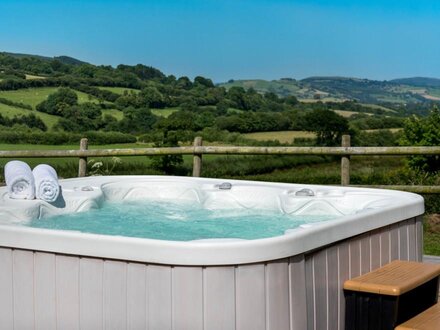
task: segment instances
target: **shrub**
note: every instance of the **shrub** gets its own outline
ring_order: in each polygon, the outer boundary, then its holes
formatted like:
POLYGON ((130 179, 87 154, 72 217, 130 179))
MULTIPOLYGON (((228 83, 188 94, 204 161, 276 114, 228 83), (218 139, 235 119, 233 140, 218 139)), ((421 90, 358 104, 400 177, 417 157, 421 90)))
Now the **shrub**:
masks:
MULTIPOLYGON (((414 116, 406 120, 403 135, 400 141, 401 145, 420 146, 440 146, 440 112, 438 108, 434 107, 428 117, 422 118, 414 116)), ((412 168, 430 172, 435 172, 440 170, 440 155, 434 155, 432 156, 414 156, 410 157, 409 164, 412 168)))
POLYGON ((11 129, 3 127, 0 132, 0 143, 17 144, 42 144, 51 145, 74 144, 79 143, 80 139, 84 137, 88 138, 90 143, 100 145, 105 144, 128 143, 132 143, 136 142, 136 137, 132 135, 118 132, 98 132, 96 131, 80 133, 54 132, 43 132, 39 130, 11 129))

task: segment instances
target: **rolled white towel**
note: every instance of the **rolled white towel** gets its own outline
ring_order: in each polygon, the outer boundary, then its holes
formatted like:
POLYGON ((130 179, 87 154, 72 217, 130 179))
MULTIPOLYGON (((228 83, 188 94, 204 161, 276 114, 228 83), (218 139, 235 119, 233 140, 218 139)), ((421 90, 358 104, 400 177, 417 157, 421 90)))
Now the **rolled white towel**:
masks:
POLYGON ((35 199, 35 183, 33 174, 29 165, 24 162, 20 161, 10 161, 5 165, 4 169, 4 173, 5 181, 7 186, 9 197, 13 199, 35 199))
POLYGON ((33 173, 35 180, 36 194, 36 198, 40 199, 47 202, 52 202, 56 201, 59 195, 60 191, 57 174, 54 168, 49 165, 45 164, 40 164, 33 169, 33 173))

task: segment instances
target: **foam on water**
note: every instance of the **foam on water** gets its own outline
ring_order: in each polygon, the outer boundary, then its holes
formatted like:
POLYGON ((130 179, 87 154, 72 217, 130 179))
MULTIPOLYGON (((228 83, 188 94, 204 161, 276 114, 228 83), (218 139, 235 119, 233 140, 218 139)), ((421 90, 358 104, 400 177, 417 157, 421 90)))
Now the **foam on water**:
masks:
POLYGON ((296 215, 281 214, 281 212, 255 209, 241 209, 211 210, 205 209, 196 204, 187 204, 156 202, 151 201, 145 202, 125 202, 121 203, 107 202, 103 204, 102 208, 85 212, 74 213, 33 220, 26 225, 30 227, 78 231, 88 233, 180 241, 187 241, 200 239, 219 238, 257 239, 283 235, 286 229, 292 229, 304 224, 334 219, 336 216, 296 215))

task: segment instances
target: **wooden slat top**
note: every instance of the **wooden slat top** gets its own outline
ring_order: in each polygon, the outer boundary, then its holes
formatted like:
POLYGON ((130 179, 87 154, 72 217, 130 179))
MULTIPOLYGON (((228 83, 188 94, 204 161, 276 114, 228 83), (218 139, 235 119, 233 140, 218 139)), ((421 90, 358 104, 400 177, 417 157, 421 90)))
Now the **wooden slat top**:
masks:
POLYGON ((436 264, 420 263, 416 262, 396 260, 376 270, 361 276, 348 280, 344 284, 344 289, 346 290, 371 293, 395 296, 398 296, 413 289, 418 286, 440 275, 440 265, 436 264))
POLYGON ((422 313, 409 320, 402 324, 396 327, 395 330, 436 330, 440 329, 440 303, 431 307, 422 313))

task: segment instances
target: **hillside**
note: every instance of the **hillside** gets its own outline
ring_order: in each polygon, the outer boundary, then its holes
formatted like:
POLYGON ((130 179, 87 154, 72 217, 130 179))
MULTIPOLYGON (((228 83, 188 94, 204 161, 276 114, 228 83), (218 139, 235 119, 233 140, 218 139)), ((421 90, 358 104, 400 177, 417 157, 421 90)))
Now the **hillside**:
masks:
POLYGON ((51 61, 56 60, 64 64, 73 65, 78 65, 87 64, 87 62, 82 61, 72 57, 62 55, 62 56, 49 57, 45 56, 29 54, 14 53, 6 52, 0 52, 0 54, 1 54, 15 58, 34 58, 40 60, 47 61, 51 61))
POLYGON ((378 104, 385 103, 397 104, 420 103, 435 101, 440 101, 440 79, 426 78, 415 78, 401 79, 389 81, 381 81, 365 79, 342 77, 311 77, 306 79, 298 80, 286 78, 270 81, 260 80, 234 80, 219 85, 228 89, 233 86, 239 86, 246 89, 252 88, 261 93, 272 92, 284 97, 290 95, 292 95, 305 102, 311 102, 319 100, 324 101, 336 101, 355 100, 364 103, 378 104))
MULTIPOLYGON (((142 64, 132 65, 121 64, 115 67, 89 64, 67 56, 53 58, 35 55, 0 53, 0 126, 4 133, 0 140, 32 143, 36 140, 32 134, 42 137, 38 131, 52 131, 51 140, 60 132, 76 134, 82 132, 113 132, 127 134, 132 136, 114 135, 112 141, 132 141, 135 135, 142 141, 154 142, 172 132, 169 138, 184 141, 192 140, 194 134, 202 134, 207 138, 230 139, 229 133, 256 133, 267 132, 261 137, 270 138, 273 132, 286 132, 286 140, 292 140, 292 131, 315 131, 318 119, 327 118, 319 127, 331 121, 342 131, 350 129, 361 131, 402 127, 404 118, 411 114, 428 114, 432 102, 440 97, 440 87, 421 87, 363 79, 338 77, 312 77, 301 80, 286 78, 274 81, 258 80, 247 80, 231 81, 226 84, 215 85, 211 79, 200 76, 193 78, 168 76, 156 68, 142 64), (19 135, 18 131, 28 133, 19 135)), ((75 135, 64 135, 64 141, 69 141, 70 137, 75 135)), ((110 139, 108 134, 102 141, 110 139)), ((332 135, 334 140, 340 135, 332 135)))
POLYGON ((399 84, 422 87, 440 87, 440 79, 436 78, 417 77, 413 77, 411 78, 407 78, 395 79, 391 80, 391 82, 399 84))

